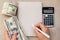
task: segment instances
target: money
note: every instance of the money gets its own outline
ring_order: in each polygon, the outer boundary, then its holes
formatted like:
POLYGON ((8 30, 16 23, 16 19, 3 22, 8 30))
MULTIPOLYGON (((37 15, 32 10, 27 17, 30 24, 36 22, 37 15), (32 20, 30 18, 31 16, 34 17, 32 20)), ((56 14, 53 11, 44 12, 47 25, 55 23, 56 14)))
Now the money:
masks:
POLYGON ((28 39, 25 35, 23 29, 20 25, 18 20, 16 16, 13 16, 13 17, 6 19, 5 22, 7 28, 9 32, 9 35, 12 36, 15 30, 17 33, 17 40, 28 40, 28 39))

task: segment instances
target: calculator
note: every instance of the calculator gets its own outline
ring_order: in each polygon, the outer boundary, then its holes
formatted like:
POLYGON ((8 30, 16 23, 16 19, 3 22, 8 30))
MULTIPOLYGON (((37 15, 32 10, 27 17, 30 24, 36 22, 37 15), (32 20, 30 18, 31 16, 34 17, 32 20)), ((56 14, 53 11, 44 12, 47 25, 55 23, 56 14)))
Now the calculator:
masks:
POLYGON ((53 27, 54 23, 54 7, 44 7, 42 8, 43 18, 43 22, 45 26, 49 27, 53 27))

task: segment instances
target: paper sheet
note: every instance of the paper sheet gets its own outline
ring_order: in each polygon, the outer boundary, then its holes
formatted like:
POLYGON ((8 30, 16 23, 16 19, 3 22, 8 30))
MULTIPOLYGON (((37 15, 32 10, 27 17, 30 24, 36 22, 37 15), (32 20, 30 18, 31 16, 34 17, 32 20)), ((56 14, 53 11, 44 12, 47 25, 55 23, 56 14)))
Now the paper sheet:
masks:
POLYGON ((23 28, 24 32, 26 35, 27 36, 35 36, 35 33, 34 33, 32 25, 34 25, 40 22, 42 22, 42 3, 40 2, 19 2, 18 5, 18 17, 20 24, 23 28))

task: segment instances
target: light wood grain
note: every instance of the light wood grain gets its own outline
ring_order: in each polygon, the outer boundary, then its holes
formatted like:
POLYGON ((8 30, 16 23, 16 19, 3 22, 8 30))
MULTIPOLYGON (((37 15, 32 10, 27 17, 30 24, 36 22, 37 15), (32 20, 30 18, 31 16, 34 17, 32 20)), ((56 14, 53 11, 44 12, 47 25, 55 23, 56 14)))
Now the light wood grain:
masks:
MULTIPOLYGON (((30 2, 35 1, 41 1, 43 4, 43 6, 50 6, 55 7, 55 24, 54 28, 50 28, 51 38, 51 40, 59 40, 60 38, 60 0, 12 0, 12 2, 12 3, 17 5, 17 2, 26 1, 32 1, 30 2)), ((5 21, 3 20, 9 17, 1 15, 1 13, 2 7, 4 2, 11 2, 10 0, 0 0, 0 40, 5 40, 4 34, 5 26, 3 22, 5 21)), ((40 40, 36 37, 27 37, 31 40, 40 40)))

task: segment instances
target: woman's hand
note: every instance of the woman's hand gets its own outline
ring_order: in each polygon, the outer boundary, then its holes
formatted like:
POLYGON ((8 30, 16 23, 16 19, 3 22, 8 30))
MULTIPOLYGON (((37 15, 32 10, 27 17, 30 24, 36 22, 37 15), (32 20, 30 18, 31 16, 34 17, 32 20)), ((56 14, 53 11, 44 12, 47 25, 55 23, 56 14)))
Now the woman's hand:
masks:
MULTIPOLYGON (((42 24, 43 23, 39 23, 34 26, 37 27, 41 29, 42 31, 48 34, 50 34, 49 29, 42 24)), ((49 39, 45 37, 42 33, 38 32, 35 28, 34 31, 38 37, 39 39, 44 40, 49 40, 49 39)))
POLYGON ((7 30, 3 31, 5 32, 5 39, 8 40, 16 40, 16 37, 17 35, 15 31, 11 39, 11 36, 10 38, 8 31, 7 30))

